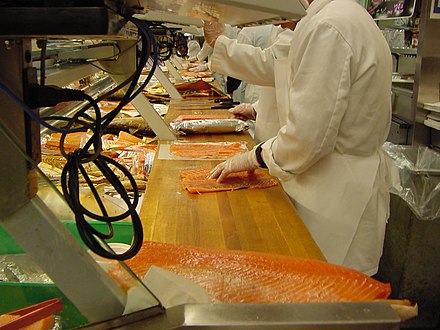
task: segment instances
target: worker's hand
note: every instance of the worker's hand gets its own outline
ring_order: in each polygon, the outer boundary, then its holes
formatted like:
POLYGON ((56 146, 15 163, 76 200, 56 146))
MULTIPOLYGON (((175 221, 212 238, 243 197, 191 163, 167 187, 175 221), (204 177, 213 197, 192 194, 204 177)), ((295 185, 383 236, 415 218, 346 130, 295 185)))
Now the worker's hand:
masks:
POLYGON ((194 62, 198 61, 197 57, 195 56, 191 57, 189 57, 188 60, 190 62, 194 62))
POLYGON ((256 112, 252 104, 246 103, 242 103, 228 110, 230 112, 237 118, 243 120, 250 120, 248 119, 255 120, 256 118, 256 112))
POLYGON ((217 39, 223 33, 225 29, 225 25, 223 23, 217 22, 204 22, 204 37, 206 42, 212 47, 214 47, 217 39))
POLYGON ((200 72, 207 71, 209 70, 208 65, 209 64, 203 64, 199 65, 189 68, 188 71, 193 72, 200 72))
POLYGON ((229 174, 243 171, 247 171, 252 172, 259 167, 254 148, 253 150, 244 152, 233 156, 229 158, 225 161, 217 165, 209 174, 208 179, 217 179, 217 182, 222 182, 229 174))

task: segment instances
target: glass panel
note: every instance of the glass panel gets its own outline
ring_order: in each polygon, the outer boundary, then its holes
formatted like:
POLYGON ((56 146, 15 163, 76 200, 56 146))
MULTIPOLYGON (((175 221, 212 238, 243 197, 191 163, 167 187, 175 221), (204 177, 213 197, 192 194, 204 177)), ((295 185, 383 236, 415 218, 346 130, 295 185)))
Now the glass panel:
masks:
MULTIPOLYGON (((0 315, 56 297, 62 299, 63 309, 57 316, 59 326, 68 329, 94 322, 103 321, 123 314, 130 293, 135 290, 143 295, 141 308, 158 307, 159 303, 144 285, 122 261, 111 261, 97 256, 84 244, 74 221, 75 216, 66 201, 61 191, 59 171, 56 161, 62 162, 62 157, 52 158, 53 164, 38 161, 46 158, 47 154, 40 155, 41 148, 38 127, 35 122, 27 123, 24 117, 24 104, 12 100, 22 85, 20 70, 24 70, 20 64, 22 47, 26 42, 14 44, 9 53, 4 54, 1 67, 10 65, 13 75, 0 76, 0 100, 2 105, 0 113, 0 145, 3 155, 1 159, 0 200, 0 288, 0 315)), ((102 243, 103 249, 110 247, 115 250, 121 246, 113 243, 132 244, 133 226, 127 218, 113 224, 114 233, 108 244, 102 243)), ((115 205, 112 194, 107 195, 104 183, 96 184, 99 197, 105 200, 104 204, 114 206, 109 212, 116 216, 122 214, 120 205, 115 205)), ((81 185, 78 190, 80 203, 98 213, 97 199, 88 205, 87 201, 92 200, 90 189, 81 185)), ((85 218, 97 230, 108 233, 107 223, 85 218)))

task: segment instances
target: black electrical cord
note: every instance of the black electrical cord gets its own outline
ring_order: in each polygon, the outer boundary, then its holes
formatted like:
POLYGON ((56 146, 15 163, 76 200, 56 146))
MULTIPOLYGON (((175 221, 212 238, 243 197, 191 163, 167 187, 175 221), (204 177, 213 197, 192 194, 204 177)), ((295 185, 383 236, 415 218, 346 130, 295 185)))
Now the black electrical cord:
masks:
POLYGON ((72 128, 69 129, 61 128, 54 126, 41 119, 28 105, 24 103, 22 99, 18 97, 2 83, 0 81, 0 90, 24 110, 27 115, 34 121, 47 128, 55 132, 62 133, 69 133, 86 132, 89 127, 88 126, 72 128))
POLYGON ((97 191, 80 161, 81 157, 81 150, 77 150, 68 155, 67 162, 64 168, 61 176, 63 193, 69 206, 75 211, 76 225, 78 229, 80 236, 86 245, 95 253, 106 258, 120 260, 124 260, 135 256, 142 246, 143 238, 143 230, 141 222, 136 210, 139 200, 139 192, 135 181, 128 170, 121 164, 111 158, 99 154, 93 161, 93 162, 101 171, 108 181, 120 195, 127 206, 127 210, 123 213, 116 216, 109 216, 103 204, 97 191), (101 244, 101 240, 110 239, 113 235, 113 230, 112 223, 124 219, 129 216, 132 218, 133 232, 133 239, 129 249, 121 254, 117 254, 109 250, 101 244), (102 215, 95 214, 86 209, 81 205, 79 193, 79 172, 84 176, 102 212, 102 215), (107 164, 111 164, 126 175, 129 179, 134 191, 135 198, 132 202, 125 189, 114 172, 107 164), (106 223, 109 233, 103 233, 97 230, 86 220, 86 216, 106 223))
POLYGON ((146 86, 151 79, 155 71, 158 64, 158 51, 154 36, 145 22, 135 18, 129 18, 138 28, 142 33, 142 43, 143 45, 137 69, 133 75, 133 79, 131 84, 128 88, 126 93, 116 108, 103 117, 103 126, 105 129, 112 120, 113 120, 123 107, 130 102, 143 91, 146 86), (150 45, 152 45, 152 54, 153 62, 149 74, 141 86, 134 92, 133 91, 142 73, 143 69, 151 55, 149 51, 150 45), (144 47, 146 43, 149 47, 144 47))
POLYGON ((156 42, 158 46, 158 55, 161 61, 165 61, 171 58, 176 45, 176 33, 170 28, 163 24, 159 22, 149 22, 148 25, 151 28, 159 28, 167 32, 167 34, 162 36, 167 40, 161 40, 162 35, 155 37, 156 42))
MULTIPOLYGON (((112 159, 100 154, 101 144, 101 133, 119 113, 123 106, 132 101, 145 87, 150 80, 158 63, 157 55, 153 57, 153 66, 147 78, 141 86, 137 88, 137 83, 147 62, 151 55, 151 45, 153 55, 157 54, 157 47, 152 34, 144 22, 131 17, 127 18, 136 25, 141 35, 142 48, 137 63, 136 72, 131 76, 131 81, 122 99, 116 107, 102 118, 98 114, 95 120, 94 134, 82 148, 68 154, 64 150, 62 151, 67 159, 67 163, 63 170, 61 179, 63 192, 69 205, 75 213, 76 224, 81 237, 86 245, 95 253, 103 257, 118 260, 124 260, 135 256, 141 247, 143 240, 143 231, 140 219, 136 211, 139 198, 139 192, 135 181, 131 174, 124 166, 112 159), (95 164, 107 180, 119 194, 128 208, 125 212, 116 216, 109 216, 101 199, 82 164, 90 161, 95 164), (133 227, 133 238, 129 249, 120 255, 110 250, 107 246, 103 245, 102 241, 111 238, 113 234, 112 223, 130 217, 133 227), (95 214, 84 208, 81 204, 79 198, 79 177, 80 173, 90 188, 102 214, 95 214), (133 201, 109 165, 113 166, 124 174, 129 180, 133 190, 133 201), (108 233, 101 233, 95 229, 86 221, 86 217, 107 223, 108 233), (93 146, 93 153, 88 151, 93 146)), ((69 129, 83 115, 84 111, 79 111, 68 125, 69 129)), ((65 134, 60 141, 60 148, 64 143, 65 134)))
POLYGON ((84 64, 93 64, 91 63, 107 60, 117 60, 118 56, 119 56, 128 51, 133 47, 137 47, 134 44, 132 47, 125 49, 127 50, 121 51, 121 50, 118 44, 114 44, 114 46, 118 49, 117 53, 106 57, 90 59, 78 58, 71 58, 67 59, 67 62, 73 63, 84 64))
MULTIPOLYGON (((83 125, 83 128, 73 128, 69 130, 61 129, 57 127, 53 126, 48 126, 47 122, 52 120, 70 122, 71 118, 70 117, 58 116, 41 117, 41 118, 33 116, 35 117, 33 119, 40 123, 40 124, 53 131, 61 133, 67 133, 84 132, 90 129, 87 122, 77 121, 76 124, 83 125)), ((124 81, 107 92, 103 94, 98 98, 96 100, 96 104, 112 95, 123 88, 128 84, 134 80, 134 74, 128 78, 124 81)), ((85 110, 88 110, 90 106, 90 102, 86 104, 78 111, 83 114, 84 117, 86 117, 85 110)), ((121 52, 118 45, 119 55, 123 53, 136 46, 136 43, 134 46, 130 47, 121 52)), ((45 57, 45 51, 42 50, 41 58, 45 57)), ((41 76, 45 75, 43 68, 40 73, 41 76)), ((84 64, 96 65, 92 62, 88 62, 84 64)), ((78 62, 77 64, 83 64, 78 62)), ((41 86, 45 86, 42 83, 41 86)))
POLYGON ((46 60, 47 44, 47 40, 38 40, 37 43, 41 48, 40 65, 40 84, 41 86, 45 86, 46 66, 46 60))
POLYGON ((49 93, 44 95, 52 98, 55 92, 55 102, 61 97, 64 101, 71 100, 72 94, 77 100, 83 99, 89 102, 71 118, 56 116, 42 120, 32 109, 0 82, 0 89, 21 107, 32 120, 53 131, 62 133, 60 141, 60 149, 67 161, 62 173, 61 180, 62 189, 67 202, 74 212, 76 222, 80 235, 84 242, 92 251, 101 256, 111 259, 124 260, 135 256, 141 247, 143 240, 143 231, 141 222, 136 210, 139 199, 139 192, 136 182, 129 171, 123 165, 112 159, 101 154, 102 147, 101 142, 102 133, 107 126, 117 115, 123 107, 141 93, 151 79, 158 64, 157 47, 154 37, 145 22, 131 17, 126 17, 127 20, 132 22, 137 26, 141 36, 142 48, 138 58, 136 70, 130 78, 99 98, 103 99, 114 92, 128 85, 124 96, 115 109, 102 118, 97 101, 83 92, 79 97, 80 91, 66 90, 56 90, 48 88, 37 88, 38 93, 49 93), (83 165, 89 162, 93 162, 119 194, 127 206, 127 211, 116 216, 109 216, 101 199, 83 165), (127 218, 129 215, 132 219, 133 229, 133 238, 129 249, 122 254, 118 254, 111 250, 103 241, 112 237, 114 233, 112 223, 127 218), (79 178, 81 174, 90 188, 102 214, 94 214, 83 207, 80 202, 80 192, 79 178), (68 133, 91 131, 92 135, 82 147, 70 153, 65 152, 64 143, 68 133), (129 179, 133 192, 133 200, 129 195, 117 176, 109 165, 120 171, 129 179), (96 230, 86 221, 86 217, 105 222, 109 233, 102 233, 96 230), (138 81, 146 64, 151 56, 153 63, 149 74, 141 86, 138 86, 138 81), (49 124, 45 120, 65 120, 66 124, 62 129, 49 124), (95 121, 89 122, 90 117, 85 112, 91 105, 95 111, 95 121))

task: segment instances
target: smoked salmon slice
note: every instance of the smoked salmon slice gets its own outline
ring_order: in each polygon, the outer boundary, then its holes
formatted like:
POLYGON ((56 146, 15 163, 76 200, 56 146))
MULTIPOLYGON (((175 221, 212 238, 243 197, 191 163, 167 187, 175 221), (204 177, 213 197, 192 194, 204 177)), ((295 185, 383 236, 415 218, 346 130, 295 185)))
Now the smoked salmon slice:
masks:
POLYGON ((183 189, 187 190, 191 193, 202 193, 226 191, 230 191, 248 188, 266 188, 279 185, 278 181, 272 177, 264 170, 258 169, 253 172, 242 172, 232 173, 221 182, 218 182, 214 179, 206 179, 212 169, 206 168, 199 168, 197 169, 187 170, 180 173, 181 177, 181 181, 183 189))
MULTIPOLYGON (((288 256, 258 252, 213 249, 193 246, 145 241, 139 253, 134 257, 125 262, 141 279, 153 264, 191 280, 205 289, 214 303, 296 303, 319 302, 351 302, 368 301, 387 298, 391 292, 390 285, 375 280, 358 271, 320 261, 288 256)), ((122 284, 130 282, 120 265, 115 263, 109 268, 109 273, 122 284)))
MULTIPOLYGON (((51 315, 35 322, 30 325, 20 328, 22 330, 48 330, 53 329, 54 322, 55 320, 55 315, 51 315)), ((21 317, 19 316, 21 315, 4 314, 0 316, 0 326, 5 326, 9 323, 21 317)))
POLYGON ((244 152, 248 150, 245 144, 240 142, 203 143, 175 142, 170 145, 170 153, 174 155, 179 157, 194 158, 225 158, 229 157, 238 153, 244 152))

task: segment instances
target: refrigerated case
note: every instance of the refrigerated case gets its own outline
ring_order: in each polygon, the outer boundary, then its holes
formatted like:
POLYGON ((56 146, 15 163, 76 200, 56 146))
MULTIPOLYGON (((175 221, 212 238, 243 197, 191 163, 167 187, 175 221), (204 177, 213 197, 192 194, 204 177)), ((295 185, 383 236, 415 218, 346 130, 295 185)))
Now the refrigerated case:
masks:
MULTIPOLYGON (((34 37, 51 38, 54 30, 73 38, 94 38, 90 34, 98 34, 97 39, 114 38, 123 43, 131 41, 112 35, 114 25, 104 24, 112 15, 104 8, 72 8, 73 12, 85 14, 86 24, 77 29, 73 27, 82 20, 75 20, 68 8, 60 8, 17 8, 9 11, 2 7, 3 26, 3 34, 0 40, 0 53, 2 60, 0 66, 0 81, 11 93, 2 90, 0 98, 2 106, 0 144, 5 155, 2 159, 2 165, 0 217, 1 225, 28 255, 49 275, 63 295, 66 303, 71 303, 80 315, 75 326, 93 323, 90 328, 99 328, 139 322, 145 327, 160 328, 195 326, 222 327, 260 327, 271 328, 275 325, 303 328, 305 323, 311 329, 324 322, 330 325, 356 329, 363 324, 385 329, 394 329, 398 327, 399 320, 388 304, 381 303, 301 305, 265 306, 234 306, 210 305, 184 306, 165 312, 160 303, 145 289, 144 294, 148 299, 144 310, 122 317, 127 297, 117 284, 108 276, 60 220, 50 205, 53 201, 47 203, 38 195, 42 184, 48 184, 55 198, 65 203, 59 191, 49 183, 36 166, 40 160, 40 126, 23 112, 28 83, 37 81, 33 70, 31 42, 34 37), (56 21, 46 20, 56 15, 56 21), (97 14, 100 20, 92 21, 97 14), (15 26, 21 26, 16 31, 15 26)), ((180 3, 183 8, 185 4, 197 5, 205 13, 227 20, 223 14, 240 3, 253 9, 271 8, 268 4, 252 1, 225 1, 220 8, 212 1, 189 1, 180 3)), ((286 13, 285 1, 275 1, 272 6, 277 10, 258 18, 265 21, 274 19, 298 17, 304 14, 304 6, 299 2, 288 2, 295 5, 286 9, 293 11, 286 13)), ((245 16, 255 12, 246 10, 237 19, 247 18, 239 23, 255 23, 255 16, 245 16)), ((62 78, 75 78, 65 71, 62 78)), ((277 217, 282 218, 285 213, 279 213, 277 217)), ((275 228, 275 233, 284 235, 275 228)), ((165 2, 161 2, 158 6, 164 6, 165 2)), ((138 323, 132 328, 140 328, 138 323)), ((35 114, 39 110, 31 109, 35 114)), ((125 68, 131 64, 127 61, 125 68)))
MULTIPOLYGON (((47 273, 66 297, 89 322, 101 321, 122 315, 126 298, 125 294, 83 249, 62 224, 49 205, 44 202, 39 195, 40 185, 45 181, 36 164, 40 163, 40 125, 24 113, 27 86, 38 83, 35 69, 32 62, 32 39, 60 38, 67 39, 116 39, 121 46, 134 41, 117 35, 122 20, 99 1, 86 4, 82 3, 77 6, 65 5, 60 2, 51 6, 44 2, 35 2, 35 7, 24 6, 19 3, 2 7, 1 71, 2 94, 1 129, 1 143, 3 151, 1 189, 1 220, 2 226, 28 255, 47 273)), ((59 79, 47 79, 51 84, 58 83, 62 86, 69 81, 74 81, 82 75, 90 74, 90 66, 79 66, 75 65, 72 71, 65 68, 58 75, 59 79)), ((124 53, 125 60, 118 67, 111 63, 113 69, 119 69, 129 75, 133 70, 135 58, 135 51, 124 53)), ((61 198, 57 188, 52 187, 55 197, 61 198)), ((175 136, 164 134, 161 138, 167 139, 175 136)), ((136 3, 126 1, 123 5, 131 6, 136 3)), ((140 108, 145 108, 146 102, 141 100, 140 108)), ((39 297, 29 297, 29 304, 39 297)), ((146 115, 151 123, 153 113, 146 115)), ((211 11, 216 5, 207 5, 211 11)), ((38 110, 30 110, 38 116, 38 110)), ((164 124, 161 119, 157 125, 164 124)), ((159 306, 153 302, 151 306, 159 306)))
MULTIPOLYGON (((394 59, 396 76, 393 80, 393 115, 400 121, 406 123, 405 127, 395 125, 394 128, 406 128, 406 141, 400 140, 401 144, 414 145, 426 145, 439 149, 439 125, 431 125, 426 120, 430 112, 435 113, 437 108, 430 110, 429 104, 437 104, 440 100, 440 85, 439 76, 440 72, 439 39, 438 31, 440 27, 440 21, 433 11, 433 6, 438 3, 434 1, 417 1, 416 10, 408 25, 403 21, 378 21, 379 26, 383 29, 402 30, 409 39, 402 47, 392 47, 391 49, 394 59)), ((396 143, 399 139, 390 141, 396 143)))

